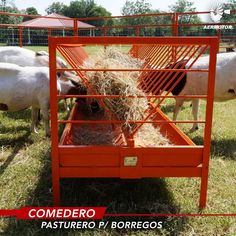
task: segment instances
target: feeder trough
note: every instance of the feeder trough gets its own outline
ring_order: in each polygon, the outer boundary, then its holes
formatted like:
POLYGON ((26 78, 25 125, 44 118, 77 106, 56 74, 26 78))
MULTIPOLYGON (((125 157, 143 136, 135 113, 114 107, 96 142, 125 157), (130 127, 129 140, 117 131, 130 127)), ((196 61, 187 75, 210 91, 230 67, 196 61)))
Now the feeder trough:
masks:
POLYGON ((51 118, 53 198, 54 205, 60 205, 60 189, 59 184, 61 178, 109 178, 134 179, 160 177, 197 177, 201 178, 200 197, 200 208, 205 207, 206 203, 211 134, 216 56, 219 40, 215 37, 168 37, 162 38, 126 37, 49 37, 50 62, 51 118), (189 73, 208 73, 208 95, 190 96, 181 96, 185 99, 204 98, 206 102, 205 120, 198 121, 204 126, 204 145, 196 145, 179 127, 180 123, 193 123, 193 121, 173 121, 162 111, 161 107, 166 100, 176 98, 171 92, 189 73), (124 72, 129 73, 136 72, 139 78, 137 86, 145 96, 123 95, 129 99, 146 99, 147 105, 143 111, 142 119, 127 121, 117 118, 108 104, 108 100, 122 98, 121 94, 100 94, 90 82, 89 73, 119 73, 124 72), (127 54, 131 57, 142 61, 142 66, 138 68, 127 69, 116 67, 90 68, 85 64, 90 58, 96 56, 97 51, 90 53, 85 52, 92 49, 107 50, 112 47, 127 54), (71 95, 63 96, 57 94, 56 79, 56 73, 63 70, 76 72, 87 90, 87 95, 71 95), (169 141, 167 145, 153 145, 138 143, 135 135, 146 125, 150 125, 155 128, 149 133, 151 141, 156 130, 169 141), (67 120, 58 119, 58 101, 63 98, 74 98, 74 103, 67 120), (196 70, 193 66, 196 61, 206 53, 210 55, 209 68, 204 70, 196 70), (68 69, 56 68, 56 53, 61 54, 71 67, 68 69), (91 100, 96 100, 101 108, 101 112, 94 113, 89 110, 91 100), (125 126, 125 122, 134 126, 128 130, 125 126), (63 130, 59 133, 59 127, 63 126, 63 130), (180 60, 184 63, 179 65, 180 60))

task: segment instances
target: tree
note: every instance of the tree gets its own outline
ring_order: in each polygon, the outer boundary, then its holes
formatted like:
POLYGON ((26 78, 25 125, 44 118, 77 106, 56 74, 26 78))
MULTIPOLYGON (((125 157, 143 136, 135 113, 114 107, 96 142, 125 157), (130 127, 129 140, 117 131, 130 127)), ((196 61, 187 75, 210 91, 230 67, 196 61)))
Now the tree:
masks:
MULTIPOLYGON (((74 0, 76 1, 71 1, 69 6, 65 6, 63 10, 63 14, 66 16, 74 18, 81 18, 98 17, 111 16, 111 13, 101 6, 96 4, 94 0, 74 0)), ((97 26, 102 26, 112 24, 112 22, 110 19, 109 21, 105 20, 88 20, 84 22, 97 26)))
MULTIPOLYGON (((32 15, 39 15, 37 9, 34 7, 28 7, 27 9, 26 7, 25 14, 32 15)), ((23 21, 27 21, 33 19, 29 16, 28 18, 28 16, 24 16, 23 21)))
MULTIPOLYGON (((9 43, 9 44, 15 40, 16 42, 15 35, 17 34, 17 30, 13 27, 12 28, 11 26, 6 29, 7 28, 1 28, 0 31, 0 42, 9 43)), ((13 25, 22 22, 22 17, 20 16, 10 16, 6 14, 7 15, 0 15, 0 24, 11 24, 13 25)), ((10 3, 6 0, 1 0, 0 5, 0 10, 7 13, 20 13, 20 12, 15 6, 13 3, 10 3)))
MULTIPOLYGON (((16 6, 12 3, 8 3, 8 1, 6 0, 1 0, 0 5, 0 10, 4 12, 11 13, 20 13, 20 12, 16 6)), ((17 16, 1 15, 0 16, 0 23, 3 24, 14 24, 18 23, 22 21, 22 17, 17 16)))
MULTIPOLYGON (((236 13, 226 14, 224 12, 222 19, 221 17, 221 22, 226 22, 231 23, 229 22, 235 23, 236 21, 236 13)), ((228 0, 228 2, 224 4, 223 5, 223 9, 226 10, 235 10, 236 8, 236 0, 228 0)))
MULTIPOLYGON (((196 7, 194 7, 194 2, 193 2, 186 0, 179 0, 174 4, 169 6, 169 8, 171 12, 196 12, 196 7)), ((184 36, 182 35, 189 36, 199 35, 203 32, 199 32, 203 30, 202 27, 192 26, 179 26, 179 30, 178 34, 184 36)), ((178 23, 181 25, 182 24, 196 24, 201 23, 201 19, 199 18, 197 14, 189 15, 191 14, 186 14, 184 15, 180 15, 178 19, 178 23)))
POLYGON ((63 14, 64 11, 66 6, 64 3, 58 2, 53 2, 52 4, 48 6, 49 7, 45 10, 47 13, 48 14, 56 13, 59 14, 63 14))
POLYGON ((144 0, 136 0, 136 2, 130 1, 131 0, 126 0, 126 1, 123 7, 122 8, 122 15, 126 16, 127 15, 133 15, 142 14, 146 14, 151 12, 152 5, 144 0))
MULTIPOLYGON (((173 12, 196 12, 196 7, 194 7, 194 2, 193 2, 186 0, 179 0, 174 4, 169 6, 170 11, 173 12)), ((183 15, 179 16, 179 24, 187 24, 200 23, 201 21, 201 19, 196 15, 183 15)))
MULTIPOLYGON (((142 35, 153 35, 155 30, 155 29, 150 27, 146 28, 145 27, 141 27, 141 25, 150 25, 155 24, 155 20, 153 17, 147 16, 137 16, 139 17, 129 18, 124 18, 120 20, 120 24, 124 26, 137 26, 132 30, 129 28, 124 28, 122 34, 127 35, 132 35, 136 34, 135 29, 134 31, 135 28, 139 30, 139 34, 142 35)), ((139 0, 133 1, 127 0, 122 8, 122 14, 123 16, 136 15, 144 14, 153 13, 152 6, 150 3, 146 2, 146 0, 139 0)))

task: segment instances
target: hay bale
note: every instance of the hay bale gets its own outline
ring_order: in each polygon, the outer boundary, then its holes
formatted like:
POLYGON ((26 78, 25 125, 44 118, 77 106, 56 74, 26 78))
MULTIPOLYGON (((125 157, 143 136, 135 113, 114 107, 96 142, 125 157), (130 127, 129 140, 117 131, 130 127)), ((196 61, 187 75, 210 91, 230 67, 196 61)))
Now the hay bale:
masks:
MULTIPOLYGON (((145 96, 144 92, 137 88, 139 75, 141 73, 137 71, 133 72, 122 72, 114 71, 108 72, 98 71, 96 72, 87 72, 86 74, 88 78, 91 85, 97 94, 104 95, 136 96, 136 98, 104 99, 106 106, 110 109, 112 113, 117 119, 126 121, 129 120, 137 121, 142 119, 144 112, 147 107, 147 98, 137 98, 137 96, 145 96)), ((106 69, 140 69, 143 63, 141 60, 133 58, 127 54, 119 52, 117 49, 112 48, 108 48, 105 50, 100 50, 95 56, 91 56, 84 64, 87 68, 106 69)), ((136 124, 129 124, 125 122, 124 127, 130 132, 135 128, 136 124)))
MULTIPOLYGON (((114 99, 104 99, 104 102, 108 108, 117 119, 124 121, 124 124, 122 128, 126 133, 132 132, 137 126, 137 124, 129 123, 126 121, 136 121, 143 120, 145 115, 145 111, 148 107, 148 101, 143 91, 138 88, 138 80, 141 72, 137 71, 106 71, 108 72, 100 71, 96 71, 94 72, 86 72, 86 76, 88 79, 91 86, 97 94, 104 95, 134 96, 134 98, 127 98, 129 97, 114 99), (142 96, 145 98, 137 98, 137 96, 142 96)), ((109 47, 105 50, 101 50, 95 55, 93 55, 85 61, 84 66, 85 68, 102 69, 140 69, 144 62, 129 55, 121 52, 114 48, 109 47)), ((158 129, 153 127, 152 124, 144 124, 135 136, 136 144, 142 146, 147 146, 168 145, 169 143, 168 139, 162 136, 158 129)), ((107 136, 106 131, 103 135, 107 136)))

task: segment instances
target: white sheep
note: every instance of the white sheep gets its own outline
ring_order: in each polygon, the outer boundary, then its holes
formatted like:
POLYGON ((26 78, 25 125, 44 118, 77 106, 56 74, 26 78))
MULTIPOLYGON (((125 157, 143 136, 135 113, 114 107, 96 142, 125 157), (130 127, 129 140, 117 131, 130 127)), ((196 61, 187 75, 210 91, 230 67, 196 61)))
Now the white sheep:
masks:
MULTIPOLYGON (((29 49, 24 48, 15 46, 8 46, 6 47, 0 47, 0 62, 12 63, 21 66, 34 66, 38 67, 45 66, 49 66, 49 56, 48 52, 44 51, 39 51, 35 52, 29 49)), ((62 59, 60 57, 56 57, 56 63, 58 68, 68 68, 68 66, 66 62, 62 59)), ((66 110, 69 110, 66 100, 65 101, 64 105, 66 110)))
MULTIPOLYGON (((34 52, 34 51, 24 48, 13 46, 9 46, 5 47, 0 47, 0 62, 12 63, 21 66, 34 66, 38 67, 43 66, 49 66, 49 55, 47 52, 43 51, 34 52)), ((66 68, 68 67, 65 61, 59 57, 56 58, 57 67, 60 68, 66 68)))
MULTIPOLYGON (((36 130, 37 118, 39 109, 41 109, 43 117, 45 123, 45 127, 46 135, 49 136, 50 134, 49 121, 49 106, 50 100, 49 77, 49 67, 21 67, 17 65, 8 63, 0 63, 0 110, 5 111, 17 111, 32 107, 32 119, 31 132, 37 132, 36 130)), ((63 73, 65 74, 58 75, 62 77, 61 80, 57 80, 58 90, 59 94, 69 94, 77 92, 77 94, 84 93, 84 88, 80 84, 80 80, 76 77, 71 77, 71 74, 63 73), (66 81, 62 78, 66 77, 66 81)))
MULTIPOLYGON (((219 102, 228 101, 226 100, 236 99, 236 77, 235 79, 236 73, 236 55, 235 51, 230 53, 221 53, 217 55, 216 74, 215 82, 215 86, 214 101, 219 102)), ((187 72, 186 77, 186 83, 179 95, 207 95, 208 79, 208 72, 187 72)), ((209 56, 205 56, 199 58, 194 64, 191 69, 209 69, 209 56)), ((192 113, 194 117, 194 121, 197 121, 198 119, 199 99, 192 99, 192 113)), ((173 120, 177 119, 178 112, 186 99, 177 98, 174 110, 173 120)), ((191 131, 194 131, 198 129, 198 124, 194 123, 191 131)))

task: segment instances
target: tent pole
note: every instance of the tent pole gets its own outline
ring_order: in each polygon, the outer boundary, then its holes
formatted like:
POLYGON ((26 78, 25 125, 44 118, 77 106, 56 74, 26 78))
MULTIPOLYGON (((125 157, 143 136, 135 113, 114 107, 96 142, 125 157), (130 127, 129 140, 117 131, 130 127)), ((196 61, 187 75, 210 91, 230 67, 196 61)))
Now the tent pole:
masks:
POLYGON ((28 28, 28 44, 31 44, 31 37, 30 32, 30 28, 28 28))

